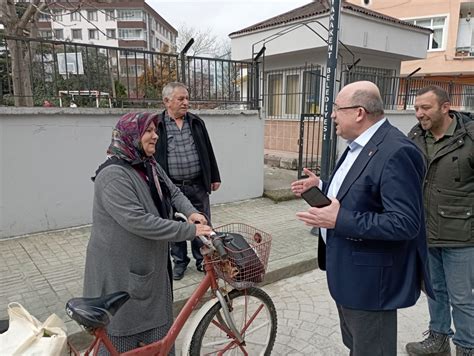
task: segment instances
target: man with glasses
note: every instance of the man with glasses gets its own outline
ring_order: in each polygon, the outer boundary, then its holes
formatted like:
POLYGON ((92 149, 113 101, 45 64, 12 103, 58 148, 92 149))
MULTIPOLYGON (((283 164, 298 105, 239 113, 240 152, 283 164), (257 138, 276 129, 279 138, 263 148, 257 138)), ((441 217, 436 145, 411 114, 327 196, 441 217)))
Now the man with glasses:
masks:
POLYGON ((429 251, 428 255, 432 283, 436 299, 428 298, 430 316, 429 329, 426 333, 427 338, 420 342, 411 342, 406 345, 407 352, 411 355, 450 355, 450 337, 453 336, 457 356, 474 355, 474 223, 473 219, 474 209, 474 122, 468 113, 464 114, 450 110, 450 100, 446 91, 439 86, 428 86, 418 91, 415 101, 415 112, 419 123, 410 131, 409 136, 424 153, 427 166, 427 174, 424 183, 424 195, 429 251), (453 320, 455 332, 451 329, 451 320, 453 320))
POLYGON ((335 124, 336 134, 348 141, 348 147, 341 157, 329 181, 324 183, 312 172, 305 170, 308 178, 292 183, 292 191, 298 195, 312 186, 318 186, 331 198, 332 204, 322 208, 311 207, 305 212, 297 212, 297 217, 308 225, 321 228, 318 247, 318 262, 321 269, 326 270, 329 290, 337 305, 343 342, 350 350, 350 356, 383 356, 397 354, 397 309, 414 305, 418 299, 423 281, 431 294, 428 273, 426 235, 423 215, 422 184, 425 171, 422 153, 404 134, 390 124, 384 116, 383 104, 378 87, 370 82, 362 81, 346 85, 337 96, 331 117, 335 124))

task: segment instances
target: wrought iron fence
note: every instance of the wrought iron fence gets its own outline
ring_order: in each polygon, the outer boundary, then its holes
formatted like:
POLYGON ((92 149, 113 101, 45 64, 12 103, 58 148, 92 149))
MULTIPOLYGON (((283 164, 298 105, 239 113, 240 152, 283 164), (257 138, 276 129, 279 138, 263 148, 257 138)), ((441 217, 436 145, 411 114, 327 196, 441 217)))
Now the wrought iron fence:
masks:
MULTIPOLYGON (((276 119, 299 120, 302 114, 318 115, 324 112, 323 94, 325 83, 324 68, 317 65, 306 65, 304 66, 264 71, 262 84, 264 116, 269 119, 276 119)), ((450 81, 438 81, 425 78, 391 76, 381 71, 356 71, 345 71, 340 74, 340 82, 346 84, 361 80, 368 80, 374 82, 380 89, 385 108, 391 110, 399 110, 412 109, 417 91, 422 88, 429 85, 437 85, 443 87, 450 95, 452 108, 456 110, 469 111, 474 111, 474 85, 467 84, 450 81)))
POLYGON ((414 104, 417 92, 422 88, 431 85, 436 85, 441 87, 447 91, 450 97, 452 109, 457 110, 474 112, 474 85, 449 81, 434 80, 426 78, 412 77, 381 76, 375 74, 351 72, 344 72, 344 83, 349 83, 361 80, 368 80, 374 82, 379 87, 386 109, 397 110, 401 110, 412 109, 414 104))
POLYGON ((201 57, 183 56, 176 54, 155 52, 130 48, 120 48, 42 39, 34 39, 7 37, 0 39, 0 104, 7 105, 91 106, 104 107, 162 107, 162 88, 169 82, 180 81, 188 85, 191 104, 196 108, 225 108, 231 106, 250 109, 255 100, 248 95, 253 92, 250 88, 254 71, 250 62, 201 57))

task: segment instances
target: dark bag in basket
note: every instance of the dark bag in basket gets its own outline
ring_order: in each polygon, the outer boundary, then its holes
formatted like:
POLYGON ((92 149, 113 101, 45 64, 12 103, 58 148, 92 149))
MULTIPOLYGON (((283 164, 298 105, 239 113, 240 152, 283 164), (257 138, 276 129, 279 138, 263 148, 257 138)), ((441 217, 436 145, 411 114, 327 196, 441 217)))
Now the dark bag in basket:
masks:
POLYGON ((265 271, 262 263, 254 248, 251 247, 241 234, 233 233, 226 233, 223 238, 223 242, 228 251, 229 258, 238 270, 238 273, 232 278, 236 281, 240 281, 253 282, 257 283, 262 282, 265 271))

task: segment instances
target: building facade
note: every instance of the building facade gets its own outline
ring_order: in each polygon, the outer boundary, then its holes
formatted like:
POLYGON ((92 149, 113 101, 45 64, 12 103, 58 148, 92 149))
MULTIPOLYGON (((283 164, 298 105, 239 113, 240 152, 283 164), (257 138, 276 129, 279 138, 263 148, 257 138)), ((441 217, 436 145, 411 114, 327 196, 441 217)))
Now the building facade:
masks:
POLYGON ((462 82, 468 84, 474 84, 474 20, 470 20, 474 13, 474 0, 412 0, 408 2, 403 0, 348 0, 348 2, 391 16, 401 19, 407 22, 431 29, 433 32, 430 37, 426 58, 401 62, 401 75, 407 75, 418 70, 414 75, 418 77, 423 76, 434 80, 462 82))
POLYGON ((171 51, 175 51, 178 31, 143 0, 124 1, 120 0, 102 1, 92 0, 85 2, 79 1, 57 2, 51 5, 51 8, 41 12, 38 19, 39 35, 44 38, 82 43, 93 44, 103 46, 118 47, 152 51, 163 51, 167 46, 171 51))
MULTIPOLYGON (((254 59, 257 53, 265 48, 264 54, 260 58, 259 86, 261 114, 265 119, 265 149, 308 155, 312 166, 321 155, 322 120, 324 111, 324 95, 328 44, 327 44, 330 9, 325 1, 315 1, 305 5, 230 34, 232 49, 232 60, 245 60, 254 59)), ((431 32, 424 28, 353 4, 343 3, 340 21, 336 90, 356 74, 377 83, 381 90, 384 101, 389 108, 398 108, 399 88, 394 81, 385 81, 384 78, 396 77, 400 75, 400 65, 402 61, 422 58, 426 57, 426 48, 431 32)))

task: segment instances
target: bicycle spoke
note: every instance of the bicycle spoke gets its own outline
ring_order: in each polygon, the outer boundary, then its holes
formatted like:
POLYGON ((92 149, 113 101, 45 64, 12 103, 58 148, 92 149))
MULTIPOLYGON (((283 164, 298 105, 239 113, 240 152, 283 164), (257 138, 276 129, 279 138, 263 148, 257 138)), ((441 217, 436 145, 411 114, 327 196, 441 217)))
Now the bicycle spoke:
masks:
POLYGON ((196 330, 190 349, 192 356, 209 355, 268 355, 274 343, 276 332, 276 326, 277 320, 274 306, 270 298, 261 290, 257 288, 252 288, 242 291, 232 291, 229 295, 229 308, 237 329, 241 334, 244 340, 242 344, 236 339, 223 317, 221 306, 217 303, 214 308, 210 310, 196 330))

